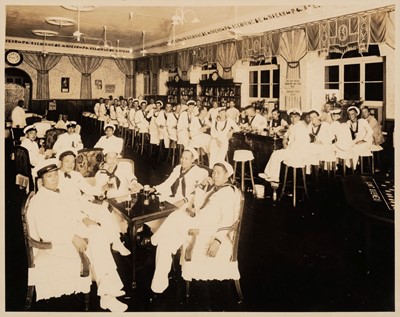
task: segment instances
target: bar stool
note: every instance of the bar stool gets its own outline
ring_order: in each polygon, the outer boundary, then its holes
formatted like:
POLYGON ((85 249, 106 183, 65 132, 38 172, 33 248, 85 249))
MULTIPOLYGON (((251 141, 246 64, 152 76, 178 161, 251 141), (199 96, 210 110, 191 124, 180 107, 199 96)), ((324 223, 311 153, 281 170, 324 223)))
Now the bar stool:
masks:
POLYGON ((143 155, 145 143, 146 141, 146 135, 149 133, 145 132, 138 132, 136 138, 136 147, 135 151, 138 152, 140 148, 140 152, 142 156, 143 155))
POLYGON ((364 162, 365 158, 367 158, 369 167, 370 167, 371 173, 374 174, 374 159, 372 151, 368 149, 367 149, 359 154, 359 158, 361 170, 361 174, 364 174, 364 162))
POLYGON ((208 154, 206 153, 202 147, 198 147, 200 148, 196 148, 199 158, 198 160, 199 164, 203 165, 207 165, 205 164, 204 163, 204 156, 207 156, 207 163, 208 165, 209 157, 208 159, 208 154))
MULTIPOLYGON (((376 157, 377 161, 377 164, 374 163, 374 165, 378 165, 379 170, 380 168, 381 170, 380 154, 379 152, 383 150, 383 147, 379 145, 372 145, 370 149, 373 155, 373 161, 374 161, 376 157)), ((377 170, 379 172, 378 168, 377 170)))
POLYGON ((286 160, 283 162, 285 165, 284 181, 280 198, 280 201, 285 193, 285 191, 287 180, 288 169, 291 168, 293 169, 293 207, 296 207, 296 189, 297 183, 296 185, 297 175, 297 169, 301 169, 302 171, 303 181, 304 191, 307 198, 308 200, 308 194, 306 182, 306 163, 302 161, 286 160))
POLYGON ((253 174, 252 164, 252 160, 254 160, 254 156, 251 150, 235 150, 234 153, 233 157, 234 163, 234 178, 236 178, 236 174, 237 164, 239 162, 241 162, 241 190, 244 191, 244 181, 250 179, 252 183, 253 193, 255 193, 255 186, 253 174), (247 162, 249 163, 250 177, 245 177, 245 163, 247 162))
POLYGON ((352 171, 353 175, 355 170, 353 158, 354 154, 353 151, 339 151, 337 152, 336 153, 336 157, 338 160, 340 165, 341 163, 343 167, 343 176, 346 176, 346 160, 349 160, 351 169, 352 169, 352 171))
POLYGON ((337 159, 335 154, 334 151, 331 151, 326 153, 321 153, 319 156, 319 163, 321 167, 321 164, 323 169, 324 169, 326 163, 326 168, 328 175, 328 181, 330 181, 330 175, 332 171, 335 179, 336 177, 336 163, 337 159))
POLYGON ((178 145, 177 146, 177 141, 175 140, 170 139, 170 141, 168 150, 167 159, 167 163, 171 158, 171 166, 174 166, 176 154, 176 150, 178 145))

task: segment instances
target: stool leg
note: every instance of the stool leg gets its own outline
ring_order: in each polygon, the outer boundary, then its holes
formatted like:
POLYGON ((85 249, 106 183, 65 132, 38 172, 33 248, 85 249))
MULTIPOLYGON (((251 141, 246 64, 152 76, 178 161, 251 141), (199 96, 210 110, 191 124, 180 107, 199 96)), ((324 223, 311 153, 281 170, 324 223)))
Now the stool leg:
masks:
POLYGON ((281 200, 283 196, 285 191, 287 178, 288 168, 287 164, 285 167, 284 180, 282 189, 280 198, 281 200))
POLYGON ((361 169, 361 174, 364 174, 364 170, 363 165, 364 158, 361 156, 359 157, 361 169))
POLYGON ((243 192, 244 190, 244 182, 245 172, 244 174, 245 161, 242 161, 241 164, 241 188, 243 192))
POLYGON ((354 162, 352 158, 350 159, 350 163, 353 175, 354 175, 355 171, 354 162))
POLYGON ((237 164, 237 161, 234 161, 234 175, 233 173, 235 179, 236 176, 237 164))
POLYGON ((336 162, 332 162, 333 172, 335 180, 336 178, 336 162))
POLYGON ((309 199, 307 187, 306 182, 306 170, 304 166, 302 169, 303 183, 305 194, 307 198, 308 199, 309 199))
POLYGON ((253 174, 252 163, 252 161, 248 161, 249 165, 250 173, 251 181, 252 183, 253 193, 255 193, 255 186, 253 174))
POLYGON ((296 179, 297 169, 295 168, 293 168, 293 207, 296 207, 296 179))
POLYGON ((371 166, 372 171, 372 175, 374 175, 374 168, 375 170, 374 165, 374 157, 372 157, 374 156, 370 157, 371 161, 371 164, 372 168, 371 166))
POLYGON ((345 166, 346 162, 345 159, 341 159, 342 164, 343 168, 343 176, 346 176, 346 164, 345 166))
POLYGON ((327 167, 328 179, 328 185, 330 182, 330 176, 331 168, 331 164, 328 160, 326 163, 327 167))

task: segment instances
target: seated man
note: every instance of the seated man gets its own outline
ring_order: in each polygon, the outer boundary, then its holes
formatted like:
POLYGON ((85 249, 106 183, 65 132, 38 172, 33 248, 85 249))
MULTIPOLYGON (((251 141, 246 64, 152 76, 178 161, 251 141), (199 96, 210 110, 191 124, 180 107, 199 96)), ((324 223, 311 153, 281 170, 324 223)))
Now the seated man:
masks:
POLYGON ((281 130, 286 128, 289 126, 287 122, 284 119, 280 118, 280 116, 279 109, 275 108, 274 108, 271 113, 271 119, 269 122, 268 126, 270 135, 273 135, 281 130))
POLYGON ((171 268, 172 255, 182 246, 184 242, 189 240, 188 229, 199 229, 199 235, 196 243, 200 243, 204 244, 204 250, 208 256, 215 257, 221 245, 223 245, 227 238, 225 229, 231 226, 234 222, 234 203, 235 187, 228 181, 233 172, 233 168, 229 163, 224 162, 214 164, 212 178, 208 178, 201 183, 207 190, 198 188, 195 195, 190 200, 189 208, 182 208, 170 214, 162 225, 154 234, 151 238, 151 243, 157 247, 156 256, 155 270, 151 285, 151 288, 154 293, 162 293, 168 286, 168 274, 171 268))
POLYGON ((122 243, 120 239, 120 230, 115 220, 109 212, 107 203, 97 204, 93 203, 94 197, 92 196, 100 196, 103 192, 96 186, 90 185, 80 173, 74 170, 75 166, 75 159, 77 154, 74 148, 67 148, 59 151, 58 157, 61 164, 58 172, 59 174, 59 187, 61 194, 66 198, 64 199, 74 205, 73 208, 80 210, 92 220, 101 224, 107 234, 108 240, 112 245, 112 249, 120 253, 121 255, 126 256, 130 254, 130 252, 122 243))
MULTIPOLYGON (((78 209, 71 208, 59 190, 59 175, 56 159, 44 160, 37 166, 36 173, 41 180, 43 185, 32 199, 27 211, 28 222, 36 227, 39 240, 52 243, 52 248, 36 255, 35 260, 36 267, 46 267, 50 265, 49 261, 54 257, 71 258, 79 258, 78 252, 85 252, 90 260, 97 285, 97 293, 101 297, 100 306, 105 309, 116 312, 121 312, 127 310, 127 305, 120 302, 115 298, 124 294, 121 290, 123 285, 117 271, 116 265, 110 250, 110 245, 103 228, 89 218, 78 209)), ((42 278, 50 283, 57 277, 49 273, 42 278)), ((36 292, 41 292, 40 287, 46 288, 46 284, 39 283, 36 287, 36 292)), ((53 272, 58 276, 63 272, 53 272)), ((77 270, 78 277, 80 269, 78 265, 77 270)))
POLYGON ((361 109, 361 117, 367 121, 371 127, 373 131, 373 145, 379 145, 385 142, 384 137, 382 133, 381 127, 376 119, 373 115, 371 115, 370 109, 366 106, 362 106, 361 109))
POLYGON ((311 122, 308 125, 308 129, 310 137, 310 143, 311 159, 310 161, 312 165, 319 165, 319 161, 331 152, 334 156, 332 143, 334 136, 330 124, 326 122, 322 122, 320 118, 320 113, 316 110, 310 110, 309 114, 311 122))
POLYGON ((279 182, 281 164, 284 160, 292 158, 299 160, 307 159, 309 149, 310 139, 307 127, 304 122, 300 120, 303 111, 293 108, 288 111, 292 124, 290 125, 288 131, 284 134, 283 143, 284 148, 273 152, 265 168, 264 173, 260 173, 258 177, 264 178, 266 181, 274 183, 273 186, 276 186, 279 182))
POLYGON ((245 109, 250 129, 252 131, 259 133, 263 132, 267 127, 267 122, 266 118, 259 113, 257 113, 255 108, 251 105, 247 105, 245 109))
POLYGON ((106 135, 102 136, 94 146, 94 148, 101 148, 103 149, 112 148, 116 149, 118 154, 120 155, 123 149, 123 144, 124 142, 122 138, 117 137, 114 135, 115 129, 115 125, 111 124, 105 124, 104 128, 105 134, 106 135))
POLYGON ((358 115, 360 114, 360 110, 354 106, 350 106, 347 110, 348 115, 349 119, 347 122, 348 126, 349 126, 353 141, 353 150, 354 154, 353 159, 354 163, 358 162, 359 156, 364 154, 364 153, 369 151, 372 144, 373 138, 373 131, 371 127, 365 119, 361 118, 359 120, 358 115))
POLYGON ((81 136, 75 131, 77 124, 75 121, 69 121, 67 122, 66 123, 67 133, 64 133, 58 136, 57 140, 54 145, 53 148, 53 152, 56 153, 62 149, 71 147, 77 150, 84 148, 81 138, 81 136))
POLYGON ((175 167, 169 177, 161 184, 154 188, 160 195, 160 201, 167 201, 173 204, 179 208, 188 202, 189 197, 195 190, 195 186, 208 176, 208 171, 205 169, 198 166, 194 163, 198 158, 198 154, 196 150, 192 148, 186 148, 182 153, 180 160, 180 164, 175 167))
POLYGON ((37 131, 35 126, 34 125, 30 125, 26 127, 25 127, 23 131, 26 137, 26 138, 22 140, 21 145, 23 147, 27 149, 29 153, 29 156, 30 162, 32 166, 36 166, 40 162, 46 158, 45 155, 45 151, 43 146, 39 150, 39 146, 36 140, 37 138, 37 131))
POLYGON ((63 114, 59 116, 59 119, 55 125, 54 128, 62 129, 67 130, 66 124, 68 120, 68 116, 69 115, 63 114))
POLYGON ((104 155, 104 162, 101 167, 96 173, 95 177, 96 181, 96 187, 104 193, 105 197, 109 198, 128 197, 132 193, 136 193, 142 189, 142 185, 138 183, 131 164, 128 162, 118 162, 118 149, 112 148, 108 148, 103 151, 104 155))

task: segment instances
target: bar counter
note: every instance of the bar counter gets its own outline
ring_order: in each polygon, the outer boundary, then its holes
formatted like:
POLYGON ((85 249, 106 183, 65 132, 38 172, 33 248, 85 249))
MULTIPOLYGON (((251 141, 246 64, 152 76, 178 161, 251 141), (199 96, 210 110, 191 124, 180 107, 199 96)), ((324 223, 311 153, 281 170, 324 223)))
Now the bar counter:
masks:
POLYGON ((255 158, 253 164, 255 175, 263 171, 273 151, 283 148, 282 141, 282 137, 277 135, 275 137, 248 132, 239 132, 234 134, 230 141, 229 146, 228 156, 231 162, 233 162, 233 154, 235 150, 244 149, 252 151, 255 158))

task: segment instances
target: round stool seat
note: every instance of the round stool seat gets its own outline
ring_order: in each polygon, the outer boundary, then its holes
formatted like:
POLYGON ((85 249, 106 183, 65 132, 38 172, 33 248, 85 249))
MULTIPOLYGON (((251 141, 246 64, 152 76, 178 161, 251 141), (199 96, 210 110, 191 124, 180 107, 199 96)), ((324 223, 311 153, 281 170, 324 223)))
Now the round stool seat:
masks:
POLYGON ((319 154, 319 161, 332 162, 336 161, 336 156, 334 152, 333 151, 329 151, 331 152, 323 153, 319 154))
POLYGON ((370 147, 370 151, 372 152, 376 152, 384 150, 383 149, 383 147, 379 145, 373 145, 370 147))
POLYGON ((355 156, 354 155, 353 151, 337 151, 336 153, 336 157, 340 159, 351 159, 355 156))
POLYGON ((290 160, 284 160, 284 162, 283 163, 288 166, 294 168, 304 168, 306 165, 306 163, 302 160, 288 159, 290 160))
POLYGON ((250 161, 254 159, 254 155, 253 155, 252 151, 248 150, 235 150, 234 153, 233 160, 237 162, 243 162, 250 161))
POLYGON ((93 118, 97 118, 97 116, 96 115, 91 113, 89 116, 89 117, 93 118))
POLYGON ((368 149, 365 150, 360 152, 359 151, 359 156, 364 157, 369 157, 373 156, 372 152, 368 149))
POLYGON ((86 117, 90 116, 91 113, 89 112, 82 112, 82 115, 86 117))

